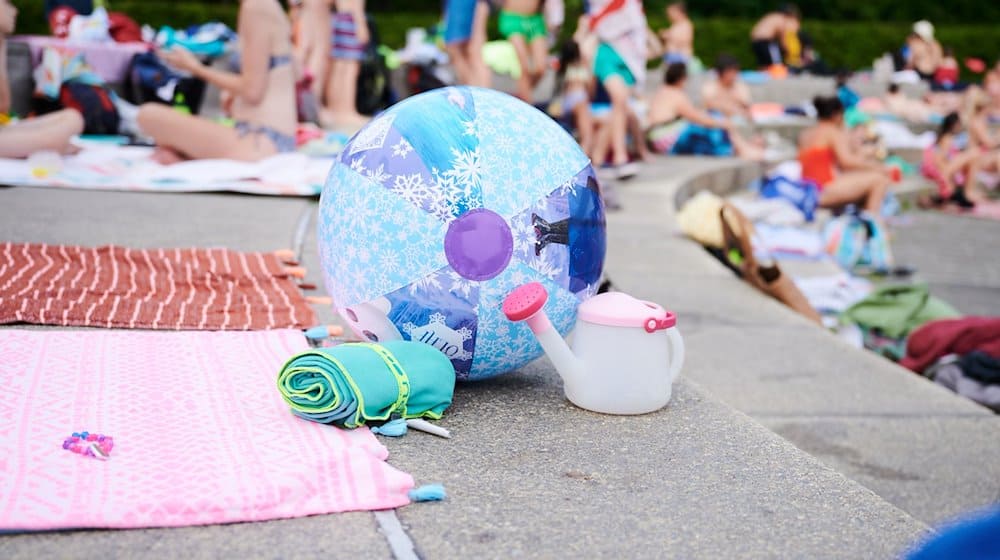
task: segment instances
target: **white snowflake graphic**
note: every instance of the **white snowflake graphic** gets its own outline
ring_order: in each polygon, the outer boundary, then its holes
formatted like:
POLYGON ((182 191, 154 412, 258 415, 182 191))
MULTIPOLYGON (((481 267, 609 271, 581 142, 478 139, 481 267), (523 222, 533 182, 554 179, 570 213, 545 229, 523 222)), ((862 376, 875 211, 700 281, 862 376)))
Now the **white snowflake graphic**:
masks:
POLYGON ((451 283, 450 286, 449 291, 456 294, 460 294, 467 298, 470 297, 472 288, 478 283, 472 281, 462 276, 454 271, 448 271, 447 275, 451 283))
POLYGON ((391 189, 399 196, 411 204, 420 205, 432 195, 428 185, 424 181, 422 175, 417 173, 406 175, 396 175, 391 189))
POLYGON ((392 176, 384 172, 384 164, 380 163, 376 169, 370 169, 365 172, 365 176, 374 181, 378 183, 384 183, 392 176))
POLYGON ((393 145, 392 149, 392 153, 393 157, 397 157, 405 159, 413 150, 411 145, 406 139, 402 138, 397 143, 393 145))

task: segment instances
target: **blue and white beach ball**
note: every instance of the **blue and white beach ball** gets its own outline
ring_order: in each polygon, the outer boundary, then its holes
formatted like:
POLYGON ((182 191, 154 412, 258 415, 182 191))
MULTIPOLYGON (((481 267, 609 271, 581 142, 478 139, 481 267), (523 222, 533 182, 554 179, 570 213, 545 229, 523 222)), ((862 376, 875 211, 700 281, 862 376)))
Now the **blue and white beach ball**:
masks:
POLYGON ((562 335, 574 325, 578 303, 595 293, 605 259, 605 212, 590 162, 570 135, 542 112, 504 93, 478 88, 457 87, 433 90, 402 101, 374 119, 351 139, 327 178, 320 204, 318 236, 325 283, 340 314, 358 335, 374 341, 399 339, 416 340, 435 346, 452 360, 459 379, 484 379, 521 367, 543 353, 526 324, 509 322, 500 309, 508 292, 528 281, 542 281, 551 295, 545 311, 562 335))

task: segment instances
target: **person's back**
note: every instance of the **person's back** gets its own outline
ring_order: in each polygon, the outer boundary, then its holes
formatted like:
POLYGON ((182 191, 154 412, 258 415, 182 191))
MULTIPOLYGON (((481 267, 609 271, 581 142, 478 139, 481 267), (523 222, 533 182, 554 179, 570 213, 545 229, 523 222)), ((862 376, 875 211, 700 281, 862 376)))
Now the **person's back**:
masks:
POLYGON ((752 40, 774 40, 778 38, 784 26, 786 17, 784 13, 778 12, 770 12, 757 21, 751 30, 750 36, 752 40))

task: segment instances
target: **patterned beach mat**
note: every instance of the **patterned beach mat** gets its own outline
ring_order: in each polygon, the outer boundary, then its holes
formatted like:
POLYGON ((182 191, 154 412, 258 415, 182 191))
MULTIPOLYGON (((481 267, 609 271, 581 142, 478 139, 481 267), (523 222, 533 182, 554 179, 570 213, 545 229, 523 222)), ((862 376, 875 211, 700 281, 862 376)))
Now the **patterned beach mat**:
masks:
POLYGON ((309 347, 301 332, 290 330, 243 332, 160 332, 93 330, 40 330, 0 329, 0 383, 4 388, 0 411, 0 531, 94 528, 167 527, 266 520, 354 510, 389 509, 410 503, 407 494, 414 485, 413 477, 385 463, 388 452, 367 428, 345 430, 302 420, 291 413, 275 387, 276 373, 290 356, 309 347), (63 438, 85 430, 114 438, 109 460, 103 461, 62 449, 63 438))
POLYGON ((247 253, 218 248, 154 249, 135 249, 113 245, 90 248, 77 246, 0 242, 0 324, 21 322, 46 325, 175 330, 250 330, 309 327, 317 322, 316 315, 277 257, 269 253, 247 253))

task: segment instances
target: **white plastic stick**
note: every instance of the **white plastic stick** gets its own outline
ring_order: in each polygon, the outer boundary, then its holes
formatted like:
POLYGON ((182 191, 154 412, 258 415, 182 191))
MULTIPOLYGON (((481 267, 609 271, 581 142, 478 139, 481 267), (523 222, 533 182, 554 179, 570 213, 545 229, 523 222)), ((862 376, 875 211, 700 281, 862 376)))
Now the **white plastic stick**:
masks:
POLYGON ((447 439, 451 438, 450 432, 446 429, 422 419, 408 419, 406 423, 408 427, 447 439))

